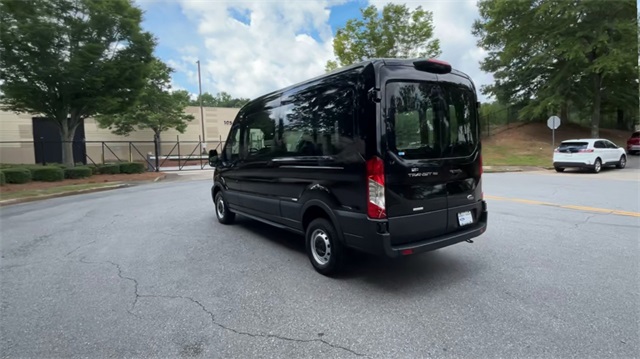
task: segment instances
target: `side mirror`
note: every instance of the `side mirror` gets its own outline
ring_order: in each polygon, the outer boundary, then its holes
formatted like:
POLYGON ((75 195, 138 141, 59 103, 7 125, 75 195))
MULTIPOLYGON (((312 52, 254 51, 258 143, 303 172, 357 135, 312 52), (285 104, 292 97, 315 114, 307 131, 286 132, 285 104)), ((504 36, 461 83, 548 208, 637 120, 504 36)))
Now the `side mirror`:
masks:
POLYGON ((209 165, 212 167, 216 167, 219 161, 219 159, 217 151, 214 149, 213 149, 209 151, 208 157, 209 165))

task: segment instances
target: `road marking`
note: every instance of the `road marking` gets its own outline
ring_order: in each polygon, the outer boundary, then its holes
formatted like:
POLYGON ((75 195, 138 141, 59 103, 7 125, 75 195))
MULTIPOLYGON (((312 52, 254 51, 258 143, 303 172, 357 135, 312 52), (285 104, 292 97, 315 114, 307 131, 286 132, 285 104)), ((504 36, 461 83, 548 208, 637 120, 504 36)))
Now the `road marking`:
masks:
POLYGON ((598 174, 578 172, 569 172, 557 173, 553 170, 537 171, 533 171, 513 172, 513 174, 525 175, 528 174, 534 174, 559 178, 569 178, 572 176, 576 178, 592 180, 609 180, 631 182, 640 182, 640 172, 636 169, 632 168, 628 168, 621 172, 617 172, 621 170, 614 169, 605 171, 598 174))
POLYGON ((489 195, 484 195, 485 199, 501 201, 505 201, 529 204, 550 206, 559 208, 570 209, 581 211, 595 212, 609 214, 625 216, 636 217, 640 218, 640 212, 625 211, 585 206, 573 205, 564 205, 541 201, 524 199, 495 196, 489 195))

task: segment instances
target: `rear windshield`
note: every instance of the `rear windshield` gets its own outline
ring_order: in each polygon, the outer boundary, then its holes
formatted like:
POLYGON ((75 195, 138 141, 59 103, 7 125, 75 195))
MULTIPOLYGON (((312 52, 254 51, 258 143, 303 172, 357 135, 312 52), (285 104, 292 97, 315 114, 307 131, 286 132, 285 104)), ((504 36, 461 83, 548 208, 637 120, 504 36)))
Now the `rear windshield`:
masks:
POLYGON ((563 150, 576 152, 580 150, 587 149, 588 143, 589 142, 564 142, 560 144, 559 149, 560 151, 564 151, 563 150))
POLYGON ((634 133, 633 133, 631 137, 633 138, 637 138, 640 137, 640 132, 636 132, 634 133))
POLYGON ((474 152, 478 141, 478 126, 475 97, 472 91, 467 87, 431 82, 400 82, 391 82, 386 85, 386 110, 385 117, 387 128, 389 134, 388 141, 390 149, 400 156, 409 159, 413 159, 468 156, 474 152))

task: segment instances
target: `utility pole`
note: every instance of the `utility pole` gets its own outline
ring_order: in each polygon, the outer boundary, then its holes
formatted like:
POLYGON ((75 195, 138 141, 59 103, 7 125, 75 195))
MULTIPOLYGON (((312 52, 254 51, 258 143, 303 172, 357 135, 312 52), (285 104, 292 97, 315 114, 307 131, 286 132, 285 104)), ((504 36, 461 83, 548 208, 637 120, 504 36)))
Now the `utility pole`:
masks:
POLYGON ((201 61, 197 60, 198 69, 199 91, 199 104, 200 108, 201 126, 202 137, 201 138, 201 149, 204 149, 206 140, 205 139, 204 118, 203 112, 202 97, 201 79, 200 62, 201 61))

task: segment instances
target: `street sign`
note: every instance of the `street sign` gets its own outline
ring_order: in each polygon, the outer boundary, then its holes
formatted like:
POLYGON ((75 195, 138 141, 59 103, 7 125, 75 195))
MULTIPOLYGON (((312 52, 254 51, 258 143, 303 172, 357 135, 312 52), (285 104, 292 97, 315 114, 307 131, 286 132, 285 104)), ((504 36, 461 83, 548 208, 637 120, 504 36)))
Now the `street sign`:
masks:
POLYGON ((557 116, 551 116, 547 121, 547 125, 550 129, 554 130, 558 128, 559 127, 561 123, 561 119, 557 116))
POLYGON ((555 130, 559 127, 561 123, 561 119, 557 116, 551 116, 547 121, 547 125, 552 131, 552 148, 555 149, 555 130))

